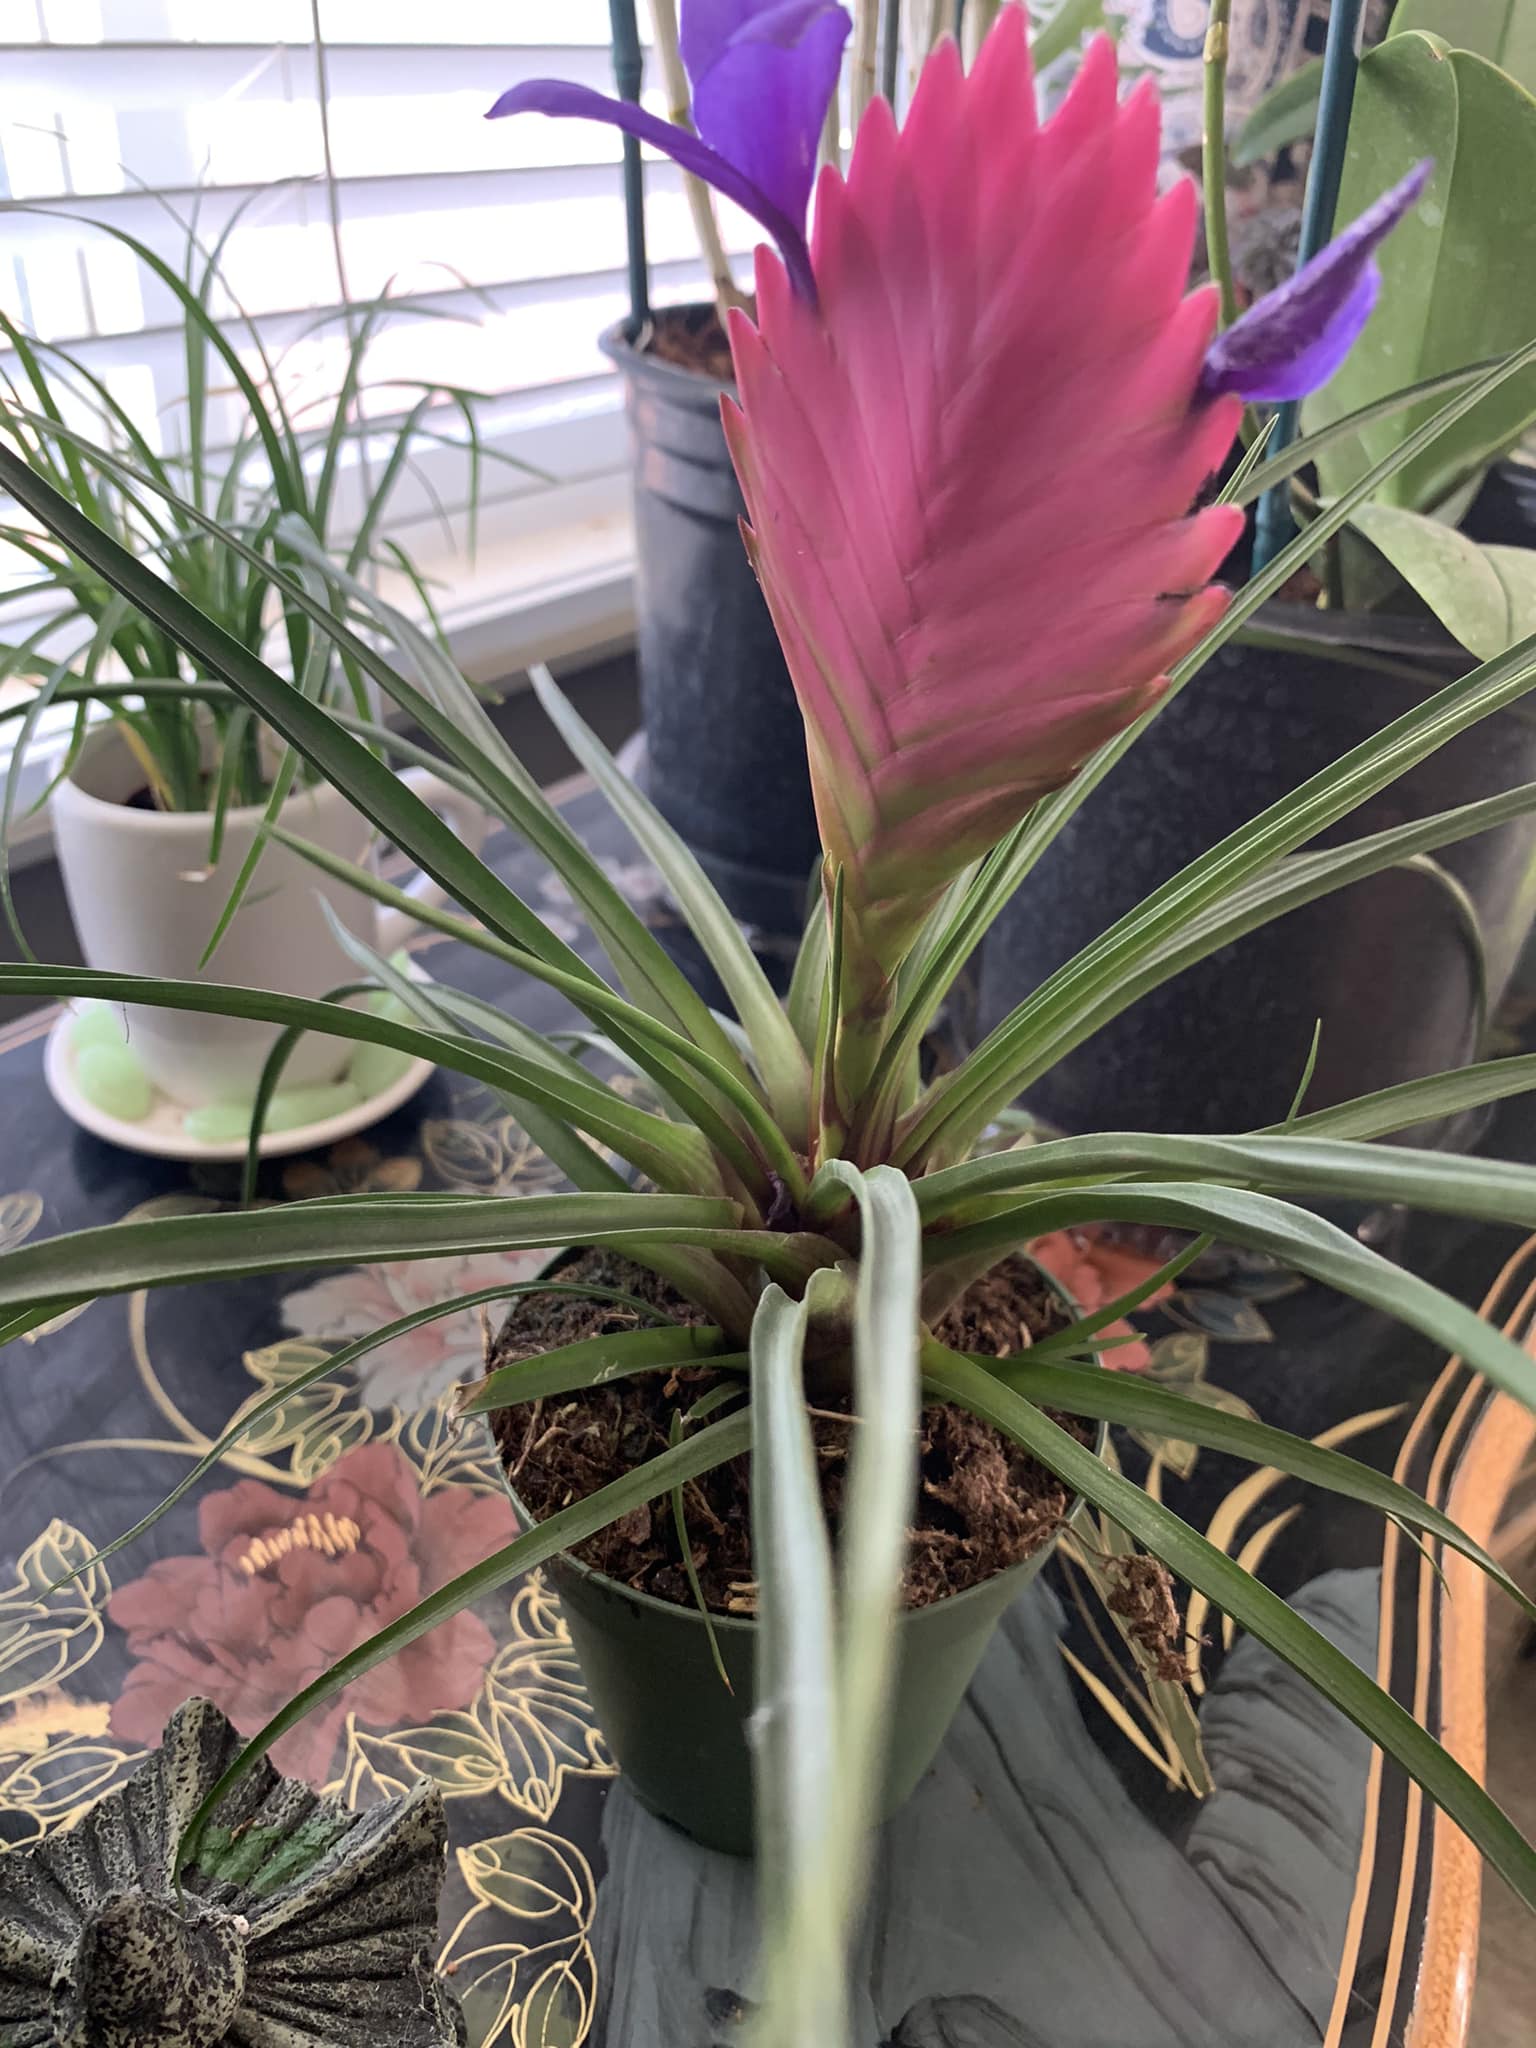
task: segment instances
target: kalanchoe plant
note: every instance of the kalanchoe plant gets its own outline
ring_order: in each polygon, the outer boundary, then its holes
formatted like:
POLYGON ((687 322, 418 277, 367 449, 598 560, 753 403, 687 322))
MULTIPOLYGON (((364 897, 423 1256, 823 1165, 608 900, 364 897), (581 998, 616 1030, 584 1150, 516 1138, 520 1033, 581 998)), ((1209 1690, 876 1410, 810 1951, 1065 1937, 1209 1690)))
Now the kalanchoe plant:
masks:
MULTIPOLYGON (((1332 1488, 1472 1557, 1510 1592, 1500 1567, 1423 1499, 1350 1458, 1095 1363, 1095 1338, 1158 1285, 1102 1306, 1030 1354, 975 1356, 940 1340, 945 1310, 1041 1233, 1097 1222, 1142 1222, 1257 1250, 1420 1331, 1536 1407, 1536 1368, 1463 1306, 1286 1197, 1394 1202, 1536 1226, 1536 1171, 1370 1143, 1432 1116, 1536 1087, 1536 1056, 1465 1069, 1232 1138, 1095 1135, 976 1155, 990 1124, 1036 1076, 1147 990, 1270 919, 1357 878, 1536 808, 1532 787, 1322 851, 1297 850, 1456 734, 1536 685, 1536 635, 1440 691, 1191 864, 1036 991, 958 1067, 925 1079, 923 1037, 976 944, 1065 820, 1166 702, 1379 482, 1536 357, 1536 345, 1452 383, 1437 411, 1231 601, 1210 581, 1237 523, 1230 506, 1189 509, 1235 434, 1238 399, 1204 392, 1215 305, 1183 293, 1196 212, 1187 188, 1157 198, 1157 105, 1144 90, 1119 106, 1111 48, 1095 45, 1058 115, 1037 129, 1022 10, 1007 6, 967 78, 952 47, 928 63, 904 129, 877 103, 860 132, 847 182, 825 173, 805 258, 759 256, 757 322, 735 322, 740 407, 730 415, 757 559, 804 711, 826 853, 820 900, 783 1004, 695 862, 547 680, 535 677, 545 708, 665 879, 725 990, 734 1019, 713 1013, 491 728, 468 688, 429 639, 404 630, 398 667, 279 571, 280 588, 440 746, 448 773, 547 859, 584 909, 612 980, 553 932, 350 734, 0 448, 0 485, 300 751, 464 907, 427 921, 570 999, 611 1053, 647 1078, 662 1107, 642 1107, 558 1045, 444 984, 413 985, 354 942, 358 959, 410 1006, 415 1021, 247 990, 37 967, 0 967, 0 989, 218 1010, 418 1052, 498 1090, 577 1192, 517 1199, 380 1194, 125 1223, 0 1254, 0 1341, 99 1293, 336 1263, 562 1245, 612 1247, 666 1282, 702 1323, 639 1327, 501 1366, 464 1399, 468 1414, 712 1360, 724 1398, 703 1415, 680 1390, 670 1447, 536 1525, 313 1683, 251 1742, 254 1759, 324 1697, 483 1594, 751 1448, 767 2040, 835 2048, 848 2037, 842 1978, 889 1717, 890 1635, 915 1481, 918 1401, 953 1403, 994 1427, 1299 1670, 1407 1768, 1536 1907, 1536 1851, 1409 1714, 1262 1585, 1050 1418, 1058 1412, 1237 1453, 1332 1488), (806 1414, 805 1361, 856 1413, 835 1564, 806 1414)), ((1285 309, 1283 347, 1311 353, 1360 307, 1358 239, 1299 322, 1285 309)), ((370 1335, 313 1369, 318 1377, 463 1301, 449 1301, 370 1335)), ((1252 492, 1310 459, 1306 441, 1231 487, 1252 492)), ((312 853, 378 901, 395 893, 364 869, 312 853)), ((262 1417, 257 1403, 183 1486, 262 1417)), ((248 542, 193 513, 242 562, 248 542)), ((758 11, 699 9, 717 28, 758 11)))

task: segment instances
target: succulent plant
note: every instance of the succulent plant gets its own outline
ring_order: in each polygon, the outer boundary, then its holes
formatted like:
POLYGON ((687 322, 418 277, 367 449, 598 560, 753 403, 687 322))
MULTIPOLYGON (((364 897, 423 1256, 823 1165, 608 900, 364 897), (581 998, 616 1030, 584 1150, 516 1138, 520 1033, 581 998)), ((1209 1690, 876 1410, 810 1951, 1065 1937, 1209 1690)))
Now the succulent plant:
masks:
POLYGON ((293 2048, 463 2048, 466 2036, 458 2004, 432 1967, 447 1834, 441 1795, 423 1781, 408 1793, 358 1813, 263 1765, 241 1779, 214 1810, 193 1863, 176 1877, 173 1857, 189 1818, 241 1751, 241 1738, 210 1702, 193 1699, 174 1715, 154 1756, 72 1827, 0 1860, 0 2048, 293 2048))

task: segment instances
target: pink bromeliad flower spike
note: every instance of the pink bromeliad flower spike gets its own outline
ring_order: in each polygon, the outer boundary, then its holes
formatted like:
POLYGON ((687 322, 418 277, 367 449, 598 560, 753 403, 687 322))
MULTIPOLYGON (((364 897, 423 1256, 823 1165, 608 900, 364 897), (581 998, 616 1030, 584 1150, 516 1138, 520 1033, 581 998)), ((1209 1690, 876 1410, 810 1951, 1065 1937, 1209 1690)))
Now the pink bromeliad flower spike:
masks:
POLYGON ((1228 595, 1211 580, 1243 526, 1236 508, 1191 509, 1232 445, 1243 399, 1296 396, 1327 381, 1369 315, 1379 282, 1373 251, 1422 191, 1423 166, 1219 339, 1214 287, 1186 295, 1198 204, 1189 180, 1158 196, 1159 107, 1149 81, 1120 104, 1114 46, 1097 38, 1055 117, 1038 126, 1024 7, 1004 6, 968 77, 952 41, 928 58, 902 128, 879 99, 860 125, 848 178, 822 171, 809 242, 803 232, 813 147, 836 75, 848 17, 828 0, 683 0, 683 35, 700 135, 555 80, 521 84, 490 111, 604 119, 643 136, 750 209, 780 245, 757 250, 757 318, 731 317, 739 403, 725 402, 725 424, 749 512, 747 537, 802 708, 828 877, 841 874, 845 981, 837 1067, 845 1088, 859 1084, 859 1036, 875 1044, 893 976, 942 888, 1160 697, 1173 666, 1218 619, 1228 595))
POLYGON ((1422 191, 1423 166, 1218 342, 1214 286, 1186 295, 1198 200, 1188 179, 1158 196, 1159 105, 1149 81, 1119 103, 1113 44, 1096 39, 1055 117, 1038 127, 1023 7, 1004 7, 968 78, 952 42, 927 61, 902 129, 878 99, 861 125, 848 178, 822 172, 810 250, 817 295, 808 298, 769 251, 758 250, 756 321, 733 314, 731 336, 741 404, 726 403, 726 428, 749 510, 749 544, 782 641, 807 727, 818 816, 830 863, 843 871, 850 941, 888 977, 941 888, 1164 692, 1167 672, 1219 618, 1228 594, 1210 581, 1243 526, 1236 508, 1191 509, 1233 444, 1242 399, 1316 389, 1342 361, 1375 299, 1374 248, 1422 191))
POLYGON ((1209 580, 1242 531, 1237 509, 1190 509, 1233 441, 1241 409, 1235 397, 1201 398, 1198 387, 1217 312, 1212 289, 1185 296, 1196 223, 1195 189, 1186 181, 1158 197, 1159 103, 1148 85, 1119 104, 1113 45, 1096 41, 1055 117, 1037 127, 1024 9, 1005 8, 967 78, 952 44, 927 63, 902 130, 879 100, 862 123, 847 181, 822 173, 811 248, 818 300, 796 294, 775 256, 759 250, 757 318, 732 321, 740 405, 726 404, 726 428, 749 510, 749 542, 805 716, 818 815, 830 864, 842 868, 851 939, 880 974, 891 975, 940 889, 1161 694, 1166 672, 1218 618, 1227 596, 1209 580))

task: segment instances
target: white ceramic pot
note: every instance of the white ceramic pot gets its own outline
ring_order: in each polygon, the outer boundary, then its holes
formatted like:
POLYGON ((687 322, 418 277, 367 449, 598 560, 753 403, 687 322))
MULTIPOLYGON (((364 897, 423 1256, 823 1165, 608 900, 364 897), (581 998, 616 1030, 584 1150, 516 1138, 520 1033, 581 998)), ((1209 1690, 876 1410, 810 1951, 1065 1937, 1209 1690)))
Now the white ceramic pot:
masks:
MULTIPOLYGON (((207 868, 211 817, 206 813, 166 813, 128 805, 144 776, 114 731, 93 735, 51 801, 57 856, 84 959, 93 969, 262 987, 314 999, 357 975, 326 923, 322 901, 353 931, 387 954, 402 944, 415 926, 406 913, 376 905, 280 845, 269 843, 241 906, 206 969, 198 964, 265 813, 259 805, 229 811, 218 867, 207 868)), ((167 1095, 190 1107, 249 1096, 280 1027, 251 1021, 126 1005, 130 1041, 148 1075, 167 1095)), ((366 859, 375 837, 372 827, 336 790, 325 786, 292 794, 280 815, 284 829, 354 862, 366 859)), ((410 769, 400 778, 443 814, 458 840, 478 849, 486 826, 485 812, 424 769, 410 769)), ((355 1049, 348 1041, 311 1034, 302 1039, 285 1070, 285 1083, 294 1086, 336 1079, 355 1049)), ((422 899, 443 900, 437 885, 419 876, 410 891, 422 899)))

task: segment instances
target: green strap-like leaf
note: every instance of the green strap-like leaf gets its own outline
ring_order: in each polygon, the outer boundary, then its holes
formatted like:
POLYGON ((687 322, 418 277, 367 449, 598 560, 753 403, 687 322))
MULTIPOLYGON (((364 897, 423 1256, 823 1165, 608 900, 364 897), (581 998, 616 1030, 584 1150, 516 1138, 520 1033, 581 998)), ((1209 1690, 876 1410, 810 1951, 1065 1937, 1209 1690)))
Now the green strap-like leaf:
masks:
POLYGON ((77 995, 296 1026, 347 1039, 382 1044, 447 1067, 536 1102, 556 1116, 566 1117, 613 1147, 661 1185, 691 1189, 715 1182, 713 1160, 698 1133, 641 1109, 591 1075, 580 1083, 543 1063, 469 1037, 431 1031, 362 1009, 212 982, 181 982, 54 966, 33 967, 0 963, 0 990, 62 997, 77 995))
POLYGON ((723 1331, 710 1325, 670 1326, 660 1328, 627 1330, 581 1339, 504 1365, 460 1390, 458 1409, 465 1416, 483 1414, 579 1386, 593 1385, 624 1378, 632 1372, 667 1367, 688 1368, 713 1359, 724 1347, 723 1331))
POLYGON ((1056 972, 1000 1024, 962 1066, 935 1085, 898 1150, 897 1163, 907 1163, 938 1142, 958 1151, 1036 1074, 1052 1063, 1103 1008, 1117 1002, 1126 981, 1163 947, 1178 948, 1193 918, 1213 909, 1254 876, 1340 818, 1470 726, 1515 702, 1536 684, 1535 635, 1412 708, 1188 865, 1056 972))
POLYGON ((1472 1309, 1373 1251, 1336 1226, 1275 1197, 1234 1188, 1193 1183, 1138 1184, 1113 1182, 1043 1194, 1024 1201, 1000 1196, 995 1214, 963 1228, 931 1232, 925 1241, 930 1265, 1008 1251, 1042 1233, 1097 1221, 1141 1222, 1194 1230, 1269 1253, 1283 1263, 1392 1316, 1459 1356, 1526 1406, 1536 1411, 1536 1365, 1518 1345, 1480 1319, 1472 1309))
POLYGON ((674 901, 716 972, 749 1039, 773 1110, 785 1131, 808 1133, 810 1066, 780 1002, 736 922, 690 849, 613 759, 607 748, 572 706, 546 667, 537 665, 528 671, 541 705, 580 764, 589 772, 616 814, 667 883, 674 901))
POLYGON ((851 1907, 858 1897, 868 1831, 873 1825, 887 1738, 896 1624, 917 1484, 920 1384, 918 1352, 922 1248, 917 1206, 907 1177, 884 1165, 862 1172, 842 1161, 831 1161, 823 1173, 852 1190, 861 1212, 862 1230, 853 1318, 853 1411, 860 1420, 851 1430, 847 1491, 839 1536, 839 1782, 843 1804, 839 1882, 851 1907))
POLYGON ((1002 1359, 975 1358, 973 1362, 1035 1405, 1222 1452, 1277 1470, 1374 1509, 1436 1538, 1474 1562, 1535 1620, 1536 1604, 1482 1546, 1463 1533, 1454 1521, 1412 1491, 1363 1462, 1240 1414, 1195 1400, 1131 1372, 1052 1363, 1025 1353, 1002 1359))
POLYGON ((1122 1175, 1168 1180, 1187 1175, 1192 1180, 1341 1199, 1390 1203, 1536 1228, 1536 1168, 1509 1162, 1309 1135, 1291 1126, 1284 1134, 1235 1138, 1116 1133, 1061 1140, 975 1160, 929 1175, 917 1185, 917 1203, 925 1221, 964 1214, 963 1204, 978 1198, 1122 1175))
MULTIPOLYGON (((305 615, 476 779, 483 802, 509 820, 566 881, 613 961, 631 978, 642 1006, 676 1024, 727 1066, 735 1059, 728 1039, 675 963, 522 767, 442 651, 405 618, 327 557, 303 516, 286 534, 293 545, 380 617, 392 637, 416 656, 449 695, 451 710, 411 684, 364 639, 233 530, 103 450, 96 457, 112 472, 171 499, 177 510, 227 552, 238 555, 281 594, 289 616, 305 615)), ((294 690, 185 600, 134 574, 134 560, 39 478, 29 508, 57 536, 249 702, 408 854, 499 931, 509 928, 470 893, 476 872, 493 887, 501 917, 521 928, 509 932, 538 955, 596 982, 600 979, 437 821, 426 842, 438 860, 446 858, 460 871, 461 886, 448 882, 421 849, 424 805, 407 790, 408 803, 391 802, 389 787, 366 775, 355 755, 325 747, 326 715, 301 721, 308 738, 285 725, 283 694, 294 690), (379 804, 397 813, 393 827, 377 812, 379 804)), ((0 481, 11 459, 0 448, 0 481)), ((67 440, 68 427, 46 423, 67 440)))
POLYGON ((1093 1454, 1031 1404, 970 1361, 952 1354, 942 1363, 928 1361, 928 1380, 934 1390, 970 1409, 1029 1450, 1068 1486, 1108 1513, 1142 1545, 1292 1667, 1394 1759, 1464 1831, 1525 1904, 1536 1910, 1536 1853, 1478 1783, 1398 1703, 1286 1603, 1142 1489, 1107 1469, 1093 1454))
MULTIPOLYGON (((507 938, 587 979, 597 979, 591 970, 458 840, 427 804, 319 706, 312 703, 78 511, 0 443, 0 481, 62 541, 224 681, 355 803, 362 813, 448 891, 507 938)), ((283 585, 296 599, 307 596, 298 585, 283 585)))
POLYGON ((729 1200, 678 1195, 631 1193, 496 1197, 379 1195, 364 1197, 333 1196, 258 1210, 157 1218, 89 1228, 0 1251, 0 1315, 140 1288, 333 1265, 647 1240, 737 1250, 751 1257, 763 1233, 737 1233, 731 1227, 740 1210, 729 1200))
POLYGON ((699 1476, 745 1451, 750 1442, 750 1419, 744 1414, 723 1418, 580 1501, 560 1511, 448 1583, 338 1661, 300 1693, 255 1735, 194 1812, 176 1852, 177 1875, 194 1860, 201 1833, 212 1813, 262 1756, 309 1712, 453 1616, 677 1485, 699 1476))
POLYGON ((819 1471, 802 1389, 802 1358, 809 1306, 774 1287, 764 1293, 754 1320, 751 1345, 752 1545, 758 1589, 755 1710, 752 1718, 759 1896, 762 1927, 763 2039, 846 2048, 848 2036, 846 1898, 837 1887, 843 1819, 831 1548, 821 1501, 819 1471))
MULTIPOLYGON (((1284 1128, 1292 1135, 1321 1135, 1368 1140, 1408 1128, 1420 1122, 1447 1117, 1536 1088, 1536 1053, 1479 1063, 1414 1080, 1297 1117, 1284 1128)), ((1259 1135, 1278 1134, 1279 1127, 1272 1127, 1259 1135)))
POLYGON ((452 1297, 407 1314, 328 1355, 298 1375, 286 1379, 244 1409, 157 1506, 132 1527, 94 1552, 49 1590, 57 1590, 133 1543, 150 1529, 254 1430, 285 1407, 297 1394, 350 1368, 370 1353, 433 1322, 483 1306, 531 1294, 569 1295, 584 1301, 604 1300, 669 1322, 657 1308, 622 1291, 585 1283, 566 1283, 541 1277, 527 1282, 503 1283, 452 1297))

